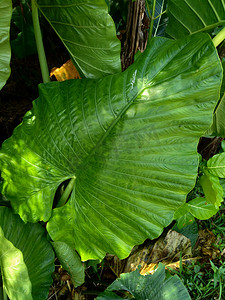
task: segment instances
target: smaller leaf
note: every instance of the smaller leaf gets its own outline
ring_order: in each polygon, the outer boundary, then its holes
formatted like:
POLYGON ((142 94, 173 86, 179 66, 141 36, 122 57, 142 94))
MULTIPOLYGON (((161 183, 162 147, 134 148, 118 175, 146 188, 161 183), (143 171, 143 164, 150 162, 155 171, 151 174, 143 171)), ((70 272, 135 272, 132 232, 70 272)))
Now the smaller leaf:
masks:
POLYGON ((203 189, 207 203, 210 203, 214 205, 217 210, 221 204, 221 203, 223 200, 223 189, 221 185, 218 177, 212 175, 205 171, 205 174, 201 176, 200 181, 199 181, 203 189))
POLYGON ((153 275, 148 275, 144 276, 139 273, 139 270, 133 271, 135 272, 121 274, 121 277, 116 280, 107 288, 105 292, 100 295, 97 299, 98 300, 125 299, 120 297, 113 293, 113 291, 126 291, 133 296, 130 296, 135 299, 158 300, 187 300, 191 299, 189 295, 187 290, 178 276, 174 276, 169 279, 165 281, 165 266, 160 262, 158 268, 153 275))
POLYGON ((184 204, 180 206, 177 210, 174 215, 174 219, 176 220, 188 213, 190 211, 189 207, 187 203, 184 203, 184 204))
POLYGON ((79 256, 74 249, 73 249, 63 242, 53 242, 52 244, 53 246, 57 256, 62 266, 71 276, 72 281, 75 287, 77 287, 83 284, 84 282, 85 275, 83 266, 79 256))
POLYGON ((190 211, 193 216, 200 220, 205 220, 210 218, 217 213, 218 209, 216 209, 214 205, 206 202, 206 199, 202 197, 198 197, 188 202, 188 206, 190 207, 190 211))
POLYGON ((198 227, 196 222, 192 222, 194 223, 189 224, 186 226, 180 229, 179 229, 176 224, 173 228, 173 230, 178 231, 176 232, 180 233, 189 239, 190 239, 192 248, 193 248, 197 240, 198 236, 198 227))
POLYGON ((3 285, 9 298, 15 300, 33 300, 31 293, 32 287, 31 282, 29 278, 28 271, 26 265, 24 261, 22 252, 13 245, 10 241, 5 238, 2 228, 0 226, 0 238, 1 242, 0 253, 0 260, 1 272, 3 281, 3 285))
POLYGON ((187 203, 185 203, 175 212, 174 217, 175 221, 176 219, 178 229, 181 229, 193 223, 195 220, 193 216, 190 212, 190 208, 187 203))
POLYGON ((217 154, 213 156, 213 157, 209 159, 207 163, 207 167, 206 168, 209 173, 215 176, 217 176, 221 178, 225 178, 225 152, 219 154, 217 154))
POLYGON ((175 275, 166 280, 163 286, 163 298, 161 298, 167 300, 180 299, 191 299, 189 295, 187 290, 181 280, 177 275, 175 275))
POLYGON ((220 186, 219 178, 210 174, 210 173, 205 170, 204 172, 205 174, 201 176, 200 180, 200 184, 201 184, 206 198, 206 202, 214 205, 217 210, 221 204, 221 203, 223 200, 223 189, 221 185, 220 186))

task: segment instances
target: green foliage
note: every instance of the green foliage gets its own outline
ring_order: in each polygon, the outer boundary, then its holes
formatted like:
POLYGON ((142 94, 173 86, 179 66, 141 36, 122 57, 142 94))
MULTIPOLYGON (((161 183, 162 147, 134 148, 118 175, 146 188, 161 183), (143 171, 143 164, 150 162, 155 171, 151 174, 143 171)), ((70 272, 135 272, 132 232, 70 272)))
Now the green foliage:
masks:
POLYGON ((225 25, 225 8, 224 1, 218 0, 211 1, 205 0, 187 0, 183 1, 177 0, 168 0, 168 7, 167 14, 168 12, 169 21, 168 25, 166 29, 166 33, 171 37, 177 39, 184 37, 184 36, 193 34, 199 32, 212 32, 214 28, 225 25))
MULTIPOLYGON (((128 256, 132 247, 148 238, 157 238, 166 226, 175 218, 179 229, 194 221, 194 217, 204 220, 216 213, 223 200, 223 190, 218 177, 224 178, 224 154, 213 157, 201 170, 200 180, 205 196, 196 197, 185 203, 186 196, 193 187, 198 173, 199 158, 196 150, 199 138, 206 132, 212 122, 213 111, 221 95, 222 69, 217 52, 209 36, 203 33, 193 34, 200 31, 211 31, 225 22, 224 3, 220 1, 169 0, 168 15, 170 19, 167 33, 176 39, 188 35, 185 39, 175 41, 164 38, 153 38, 144 53, 139 55, 134 64, 124 72, 120 74, 120 44, 116 37, 116 31, 104 0, 89 1, 36 0, 38 7, 61 39, 81 72, 90 79, 61 82, 52 82, 39 87, 40 95, 11 138, 5 141, 0 154, 4 199, 9 199, 13 208, 25 222, 48 221, 47 227, 57 255, 62 265, 70 274, 75 287, 84 282, 84 269, 75 249, 79 252, 82 260, 101 259, 107 251, 121 258, 128 256), (58 187, 69 182, 64 193, 53 210, 53 201, 58 187)), ((53 270, 53 252, 46 238, 44 229, 38 224, 25 224, 7 208, 0 208, 0 223, 2 246, 1 253, 1 264, 4 286, 11 299, 15 289, 18 299, 45 299, 51 282, 50 274, 53 270), (13 265, 13 255, 20 261, 12 276, 7 274, 13 265), (24 278, 24 287, 19 283, 17 272, 24 278), (11 281, 7 280, 8 276, 14 277, 11 281), (6 219, 10 226, 6 227, 6 219), (7 255, 6 248, 10 249, 7 255)), ((126 296, 143 297, 153 299, 191 299, 177 276, 165 280, 165 268, 161 265, 153 276, 142 277, 138 272, 123 275, 108 288, 102 299, 108 295, 113 299, 122 299, 112 290, 128 290, 126 296)), ((4 85, 9 73, 9 53, 8 40, 11 9, 8 1, 3 0, 4 17, 0 22, 3 27, 3 39, 0 45, 0 56, 4 58, 1 62, 0 87, 4 85)), ((160 35, 161 14, 164 10, 166 1, 157 0, 153 36, 160 35)), ((224 268, 214 267, 214 282, 222 284, 224 268)), ((15 22, 25 36, 20 17, 15 22)))
MULTIPOLYGON (((188 264, 183 266, 182 271, 179 275, 182 281, 187 288, 190 295, 192 299, 224 299, 219 297, 220 291, 220 286, 214 284, 214 281, 217 275, 216 272, 214 272, 209 263, 203 263, 192 261, 188 264)), ((222 263, 220 267, 220 272, 219 277, 222 283, 223 277, 224 263, 222 263)), ((177 273, 171 269, 171 273, 177 273)))
POLYGON ((186 300, 191 299, 186 289, 181 281, 177 275, 174 276, 167 279, 165 279, 165 266, 160 263, 157 270, 155 271, 153 275, 140 275, 139 270, 129 273, 121 274, 120 278, 113 282, 105 291, 105 292, 98 296, 96 300, 126 299, 131 299, 129 298, 140 299, 163 300, 186 300), (120 293, 126 296, 120 297, 112 291, 124 291, 120 293))
POLYGON ((92 78, 99 78, 111 74, 119 72, 121 70, 120 59, 120 41, 117 39, 116 34, 115 26, 112 19, 108 13, 108 8, 105 0, 91 1, 93 0, 77 0, 72 2, 69 0, 36 0, 39 9, 54 29, 66 47, 79 70, 85 77, 92 78))
MULTIPOLYGON (((154 15, 152 36, 164 36, 167 23, 168 23, 168 19, 166 13, 166 5, 167 1, 165 0, 156 0, 155 10, 154 15)), ((148 15, 150 19, 150 21, 153 16, 153 0, 146 0, 146 8, 148 15)))
POLYGON ((42 300, 47 298, 49 288, 52 282, 51 274, 54 270, 54 253, 50 244, 46 238, 46 233, 40 224, 24 224, 20 218, 12 213, 11 209, 4 207, 0 207, 0 218, 1 240, 0 258, 1 271, 3 278, 3 283, 8 295, 12 299, 19 299, 23 300, 27 299, 42 300))
POLYGON ((17 6, 13 9, 12 18, 12 22, 15 26, 16 27, 16 31, 18 31, 17 37, 15 39, 11 40, 11 46, 13 54, 18 58, 21 59, 29 55, 31 55, 37 53, 36 44, 35 40, 34 33, 32 18, 30 6, 25 2, 26 3, 17 6))
POLYGON ((4 236, 4 234, 0 226, 0 237, 1 241, 0 254, 0 259, 1 273, 3 281, 3 285, 10 299, 21 300, 32 300, 31 290, 32 288, 31 283, 29 279, 28 271, 24 261, 22 252, 18 249, 8 240, 4 236))
POLYGON ((0 91, 5 84, 10 74, 10 63, 11 53, 9 39, 9 35, 10 25, 12 10, 12 5, 11 1, 7 0, 1 0, 0 5, 0 12, 1 16, 0 21, 0 91))
POLYGON ((22 123, 14 132, 13 136, 4 142, 1 153, 1 167, 4 180, 3 189, 5 196, 9 198, 15 211, 19 213, 23 220, 34 222, 41 220, 47 221, 50 217, 53 200, 57 187, 65 180, 76 177, 75 185, 70 198, 65 206, 55 209, 47 228, 53 240, 65 242, 80 253, 82 260, 102 258, 106 252, 113 253, 122 258, 127 256, 134 245, 141 243, 147 238, 154 238, 160 235, 164 227, 172 221, 174 212, 185 200, 187 193, 192 189, 197 175, 198 159, 196 148, 199 138, 209 126, 213 108, 218 98, 221 74, 221 66, 211 40, 207 35, 200 34, 178 41, 174 41, 163 38, 153 39, 144 53, 126 72, 98 80, 89 80, 54 82, 39 86, 40 97, 34 104, 33 110, 28 112, 22 123), (210 62, 211 68, 206 68, 210 62))
POLYGON ((81 262, 79 255, 71 248, 65 243, 61 242, 53 242, 52 244, 56 253, 57 256, 63 268, 68 271, 68 272, 71 276, 71 279, 75 287, 82 285, 84 283, 84 279, 85 275, 84 272, 84 268, 81 262))

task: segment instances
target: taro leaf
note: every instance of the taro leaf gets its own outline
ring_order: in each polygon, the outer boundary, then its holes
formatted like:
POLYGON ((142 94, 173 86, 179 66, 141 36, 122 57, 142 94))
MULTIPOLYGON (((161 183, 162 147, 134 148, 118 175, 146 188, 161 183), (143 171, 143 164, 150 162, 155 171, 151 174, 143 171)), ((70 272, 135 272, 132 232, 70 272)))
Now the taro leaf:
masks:
POLYGON ((75 250, 70 247, 65 243, 61 242, 53 242, 52 244, 56 253, 58 259, 59 259, 60 263, 62 266, 71 276, 72 281, 75 287, 77 287, 83 284, 84 282, 85 275, 83 266, 79 256, 76 252, 75 250))
MULTIPOLYGON (((215 108, 213 119, 213 123, 209 129, 208 129, 204 135, 207 136, 214 136, 225 137, 225 76, 223 76, 223 79, 220 94, 220 100, 217 105, 216 110, 215 108)), ((224 59, 222 64, 223 68, 223 74, 225 74, 225 61, 224 59)))
POLYGON ((200 184, 201 184, 206 198, 206 202, 214 205, 217 210, 221 204, 223 200, 223 189, 221 185, 220 184, 219 179, 217 176, 211 175, 205 168, 204 173, 205 174, 200 177, 200 184))
POLYGON ((111 17, 108 13, 108 8, 105 0, 100 0, 96 1, 90 0, 36 0, 39 9, 54 29, 66 47, 75 62, 80 74, 83 73, 84 76, 88 78, 99 78, 107 75, 116 73, 121 70, 120 55, 120 42, 116 35, 115 25, 111 17))
POLYGON ((188 202, 188 206, 190 207, 190 211, 192 215, 196 218, 200 220, 205 220, 210 218, 217 213, 218 209, 216 209, 214 205, 206 202, 206 199, 201 197, 198 197, 188 202))
MULTIPOLYGON (((9 299, 38 299, 42 300, 47 298, 50 286, 52 282, 51 274, 54 272, 54 253, 50 244, 47 240, 45 231, 40 224, 24 224, 20 218, 12 213, 11 209, 4 207, 0 207, 0 227, 1 227, 5 237, 8 241, 9 250, 15 252, 15 257, 18 256, 18 261, 21 265, 19 271, 21 275, 13 273, 7 274, 7 278, 4 278, 4 271, 3 276, 4 285, 10 289, 10 295, 14 295, 9 299), (15 292, 11 290, 14 287, 10 286, 15 278, 16 275, 17 277, 15 289, 24 290, 28 287, 28 279, 29 279, 32 285, 32 298, 27 298, 24 293, 24 297, 16 298, 15 292), (27 278, 25 268, 27 268, 29 278, 27 278), (18 277, 22 279, 22 283, 18 278, 18 277), (21 256, 21 255, 23 255, 23 261, 21 256), (6 280, 9 279, 10 283, 6 280)), ((4 268, 8 263, 10 268, 10 259, 13 258, 13 253, 11 253, 7 263, 4 260, 4 268)), ((3 253, 4 249, 1 249, 1 255, 7 252, 3 253)), ((8 245, 3 243, 2 247, 8 245)))
POLYGON ((67 179, 76 177, 75 184, 70 198, 66 205, 55 209, 47 227, 53 241, 61 241, 76 249, 83 260, 102 258, 106 252, 115 254, 122 258, 126 257, 134 245, 141 243, 147 238, 155 238, 160 235, 164 227, 171 223, 175 210, 184 203, 187 194, 195 184, 198 168, 197 146, 199 138, 210 124, 214 107, 218 99, 222 73, 220 62, 209 35, 199 34, 177 41, 160 38, 153 38, 146 50, 125 72, 98 80, 71 80, 40 85, 40 95, 33 108, 25 117, 22 124, 16 128, 12 137, 3 143, 1 154, 1 168, 4 181, 3 192, 11 202, 14 209, 26 221, 48 220, 52 213, 53 199, 58 186, 67 179))
POLYGON ((166 29, 166 33, 171 37, 176 39, 184 37, 184 36, 204 31, 208 32, 212 32, 214 28, 220 26, 225 25, 225 0, 213 0, 215 1, 207 0, 168 0, 168 12, 169 21, 168 25, 166 29))
POLYGON ((1 0, 0 3, 0 55, 0 91, 5 84, 10 74, 10 62, 11 54, 9 38, 10 25, 12 10, 12 2, 9 0, 1 0))
POLYGON ((25 265, 22 252, 18 249, 8 240, 4 236, 3 231, 0 226, 0 238, 1 242, 0 253, 0 261, 1 273, 4 287, 9 298, 15 300, 32 300, 31 290, 32 288, 27 269, 26 265, 25 265))
POLYGON ((221 178, 225 178, 225 152, 222 153, 218 154, 217 154, 213 156, 213 157, 209 159, 207 163, 207 167, 205 167, 209 173, 213 175, 221 178))
MULTIPOLYGON (((165 266, 160 262, 158 268, 153 275, 146 275, 144 276, 139 273, 139 270, 133 271, 135 272, 121 274, 119 278, 112 283, 103 293, 96 298, 98 300, 123 299, 122 297, 118 297, 113 291, 127 291, 134 299, 169 300, 187 300, 191 299, 189 295, 187 290, 183 284, 180 278, 176 275, 165 280, 165 266)), ((125 299, 129 299, 132 297, 128 297, 125 299)))

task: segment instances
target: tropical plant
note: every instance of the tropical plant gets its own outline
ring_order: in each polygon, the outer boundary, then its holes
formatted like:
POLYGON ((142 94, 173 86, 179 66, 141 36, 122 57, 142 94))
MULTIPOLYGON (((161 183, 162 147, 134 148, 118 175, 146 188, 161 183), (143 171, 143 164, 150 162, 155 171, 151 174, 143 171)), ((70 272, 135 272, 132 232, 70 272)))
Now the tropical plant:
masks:
MULTIPOLYGON (((32 1, 34 28, 44 83, 39 86, 39 98, 33 102, 33 109, 26 114, 22 122, 14 131, 13 135, 3 143, 0 155, 1 174, 3 179, 2 192, 10 202, 14 212, 19 214, 23 222, 47 221, 47 229, 58 257, 66 269, 77 268, 70 272, 76 286, 83 282, 83 271, 80 259, 78 265, 72 267, 66 258, 65 252, 78 261, 77 251, 83 261, 90 259, 102 259, 107 251, 121 258, 127 257, 133 246, 142 243, 145 239, 158 237, 166 226, 172 222, 175 212, 180 217, 177 210, 185 207, 185 211, 200 219, 207 218, 217 212, 222 200, 215 187, 219 180, 210 170, 210 162, 204 167, 201 182, 206 198, 193 200, 185 204, 187 195, 194 186, 198 175, 199 159, 197 145, 200 138, 212 124, 214 110, 220 97, 221 85, 223 77, 222 66, 215 48, 225 37, 223 28, 213 39, 206 33, 223 24, 225 17, 224 0, 216 0, 208 15, 208 1, 181 1, 184 8, 175 0, 168 1, 168 10, 169 22, 166 33, 177 40, 162 37, 150 37, 147 48, 124 73, 120 73, 120 44, 116 37, 115 27, 104 0, 95 1, 86 0, 81 2, 77 0, 39 0, 32 1), (75 64, 85 79, 60 82, 50 82, 47 67, 38 19, 38 8, 50 23, 67 48, 75 64), (185 30, 180 29, 178 36, 175 32, 178 27, 172 24, 182 24, 179 12, 181 8, 187 11, 185 30), (63 192, 55 207, 53 203, 57 190, 62 187, 63 192), (193 22, 199 25, 193 28, 193 22), (210 182, 210 188, 205 186, 210 182)), ((156 7, 163 13, 164 1, 153 1, 149 11, 153 21, 156 7)), ((4 1, 8 9, 7 22, 2 21, 8 39, 10 12, 10 0, 4 1)), ((3 87, 9 72, 9 60, 5 60, 7 72, 0 75, 0 79, 3 87)), ((156 36, 160 23, 157 23, 153 32, 153 22, 149 31, 156 36)), ((3 281, 8 294, 12 299, 16 299, 10 293, 3 281)), ((4 48, 0 48, 0 55, 5 52, 4 48)), ((0 234, 4 238, 5 233, 0 234)))
POLYGON ((134 271, 130 273, 121 274, 121 277, 115 281, 100 295, 96 299, 100 300, 121 299, 128 299, 132 298, 136 299, 167 300, 178 300, 180 299, 187 300, 191 299, 187 291, 180 278, 176 275, 170 277, 166 279, 165 272, 165 267, 161 262, 156 271, 153 275, 145 275, 147 276, 140 275, 139 270, 134 271), (121 290, 121 297, 113 292, 121 290))

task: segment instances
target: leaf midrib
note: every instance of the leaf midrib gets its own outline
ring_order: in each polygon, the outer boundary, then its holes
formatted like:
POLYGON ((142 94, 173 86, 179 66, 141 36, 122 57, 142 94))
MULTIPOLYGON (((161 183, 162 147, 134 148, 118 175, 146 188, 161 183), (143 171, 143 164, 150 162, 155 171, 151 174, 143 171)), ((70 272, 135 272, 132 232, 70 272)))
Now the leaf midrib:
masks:
MULTIPOLYGON (((88 163, 89 161, 95 153, 97 149, 101 146, 103 142, 107 137, 116 124, 117 124, 123 115, 129 108, 133 103, 136 98, 146 89, 146 85, 143 85, 139 92, 135 93, 129 102, 125 105, 121 111, 113 121, 110 125, 106 131, 98 141, 84 160, 84 162, 79 165, 78 165, 76 177, 78 177, 80 173, 81 173, 88 163)), ((152 81, 155 77, 157 77, 160 72, 162 72, 173 59, 186 47, 190 44, 190 39, 188 42, 177 50, 171 59, 170 59, 160 68, 156 74, 147 81, 152 81)), ((147 57, 141 73, 142 74, 144 73, 151 57, 150 55, 149 57, 147 57)), ((171 44, 170 43, 169 48, 173 47, 178 42, 175 42, 171 44)), ((137 78, 144 78, 139 76, 135 77, 137 78)), ((129 68, 128 70, 124 72, 128 72, 129 68)), ((168 52, 168 47, 167 50, 168 52)), ((114 76, 116 75, 111 75, 114 76)), ((124 90, 124 85, 123 88, 124 90)))

